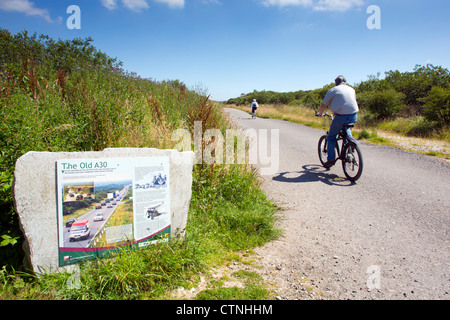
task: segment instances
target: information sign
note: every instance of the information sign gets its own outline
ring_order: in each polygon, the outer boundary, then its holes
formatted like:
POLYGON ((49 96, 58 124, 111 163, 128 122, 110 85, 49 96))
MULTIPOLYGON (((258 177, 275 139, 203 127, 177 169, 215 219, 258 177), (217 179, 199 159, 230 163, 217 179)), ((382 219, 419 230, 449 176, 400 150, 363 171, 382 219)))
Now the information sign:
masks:
POLYGON ((120 248, 127 247, 138 249, 154 243, 168 241, 171 229, 169 157, 159 158, 135 158, 127 159, 117 158, 57 160, 58 216, 59 266, 63 266, 87 260, 109 256, 120 248))

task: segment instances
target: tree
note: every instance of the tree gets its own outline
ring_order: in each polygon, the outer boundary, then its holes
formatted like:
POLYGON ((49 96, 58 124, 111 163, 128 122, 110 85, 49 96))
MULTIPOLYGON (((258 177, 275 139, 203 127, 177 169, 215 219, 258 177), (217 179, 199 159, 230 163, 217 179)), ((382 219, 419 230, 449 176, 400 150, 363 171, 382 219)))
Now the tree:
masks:
POLYGON ((385 81, 394 89, 399 92, 402 92, 405 96, 404 102, 408 105, 421 105, 422 103, 420 99, 425 98, 433 86, 446 87, 450 86, 450 75, 448 70, 444 68, 435 66, 428 64, 425 66, 416 65, 416 66, 413 72, 406 72, 402 73, 397 70, 395 71, 389 71, 385 73, 386 75, 385 81))
POLYGON ((435 85, 430 91, 427 97, 420 100, 424 103, 425 114, 426 118, 431 121, 437 121, 439 125, 450 125, 450 89, 448 88, 436 87, 435 85))

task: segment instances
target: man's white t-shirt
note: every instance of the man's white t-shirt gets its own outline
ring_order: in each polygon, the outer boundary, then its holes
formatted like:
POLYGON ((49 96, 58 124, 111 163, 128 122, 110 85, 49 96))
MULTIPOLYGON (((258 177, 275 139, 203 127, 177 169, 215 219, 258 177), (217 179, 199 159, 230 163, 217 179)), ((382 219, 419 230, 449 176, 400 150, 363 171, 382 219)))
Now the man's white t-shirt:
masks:
POLYGON ((345 115, 353 114, 358 113, 359 109, 356 98, 356 94, 355 90, 351 87, 345 84, 342 84, 329 90, 324 99, 322 104, 329 105, 331 110, 334 114, 345 115))

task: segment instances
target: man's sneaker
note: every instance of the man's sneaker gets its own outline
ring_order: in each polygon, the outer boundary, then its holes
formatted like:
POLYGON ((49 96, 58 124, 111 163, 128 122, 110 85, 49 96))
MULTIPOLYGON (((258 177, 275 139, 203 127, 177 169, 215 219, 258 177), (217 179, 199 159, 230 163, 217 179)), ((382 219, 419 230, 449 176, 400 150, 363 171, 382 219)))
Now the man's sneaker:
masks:
POLYGON ((324 165, 325 168, 330 168, 334 166, 337 160, 333 160, 335 161, 327 161, 324 165))

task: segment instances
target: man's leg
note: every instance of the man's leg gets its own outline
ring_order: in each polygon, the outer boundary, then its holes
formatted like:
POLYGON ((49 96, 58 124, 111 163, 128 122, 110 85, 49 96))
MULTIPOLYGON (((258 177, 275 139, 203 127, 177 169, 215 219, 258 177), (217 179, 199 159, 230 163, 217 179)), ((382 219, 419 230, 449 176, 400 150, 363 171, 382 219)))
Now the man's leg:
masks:
POLYGON ((336 116, 333 121, 330 127, 327 140, 328 142, 328 159, 327 157, 328 162, 330 162, 336 160, 335 148, 337 137, 337 136, 342 129, 343 127, 342 120, 341 122, 340 116, 336 116))
MULTIPOLYGON (((355 115, 349 115, 345 116, 345 124, 349 124, 352 123, 356 124, 358 117, 357 119, 357 114, 353 114, 355 115)), ((353 138, 352 133, 350 128, 347 129, 347 134, 349 138, 353 138)))
MULTIPOLYGON (((353 115, 335 116, 330 128, 328 136, 328 158, 327 158, 329 166, 335 165, 334 164, 335 159, 336 161, 335 147, 337 136, 343 128, 345 124, 346 125, 350 123, 357 123, 357 114, 353 115)), ((348 129, 347 134, 352 137, 351 131, 352 130, 348 129)))

